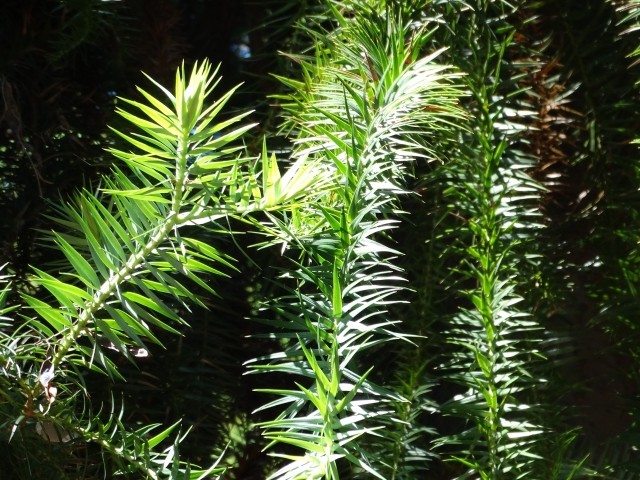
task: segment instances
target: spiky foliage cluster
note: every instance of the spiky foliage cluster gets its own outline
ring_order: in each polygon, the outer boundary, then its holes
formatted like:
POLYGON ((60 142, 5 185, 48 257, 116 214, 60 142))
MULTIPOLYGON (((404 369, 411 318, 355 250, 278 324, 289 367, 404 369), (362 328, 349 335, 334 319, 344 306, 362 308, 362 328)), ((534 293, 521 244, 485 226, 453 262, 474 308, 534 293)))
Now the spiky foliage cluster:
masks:
MULTIPOLYGON (((620 429, 629 385, 636 384, 626 372, 610 383, 616 393, 606 393, 593 381, 608 369, 603 364, 634 356, 618 335, 627 329, 637 304, 636 281, 623 271, 636 256, 637 240, 629 223, 635 216, 633 188, 637 188, 637 163, 626 145, 634 135, 622 112, 637 109, 623 57, 633 51, 620 37, 626 26, 614 26, 619 18, 608 3, 552 2, 454 1, 432 3, 418 18, 442 25, 434 35, 434 47, 448 45, 447 60, 461 69, 472 99, 464 105, 471 113, 471 129, 453 149, 452 161, 439 170, 421 172, 427 208, 414 206, 411 212, 423 217, 419 224, 431 232, 425 236, 411 232, 410 241, 428 241, 423 251, 425 267, 408 266, 419 287, 415 313, 424 320, 415 327, 431 332, 432 340, 426 344, 443 353, 439 361, 425 348, 424 359, 435 370, 427 379, 441 404, 435 411, 465 420, 461 424, 442 419, 441 459, 458 461, 463 467, 441 466, 442 475, 481 478, 581 478, 599 474, 628 475, 633 469, 629 444, 617 443, 603 423, 607 422, 592 406, 603 401, 611 408, 610 421, 620 429), (592 454, 593 468, 587 468, 585 458, 592 454), (603 281, 605 270, 616 282, 603 281), (575 426, 585 426, 585 431, 573 433, 575 426), (614 213, 624 204, 625 215, 614 213)), ((631 1, 620 10, 633 12, 631 1)))
POLYGON ((300 18, 275 78, 280 82, 265 129, 282 113, 279 130, 249 144, 264 146, 253 159, 239 143, 251 134, 251 126, 236 126, 246 114, 225 117, 232 91, 211 102, 210 94, 219 78, 206 62, 187 72, 179 69, 172 92, 157 82, 159 97, 141 89, 138 101, 118 99, 119 113, 135 129, 116 127, 110 151, 116 159, 111 173, 53 210, 54 233, 42 232, 42 238, 59 253, 55 264, 37 265, 21 283, 21 309, 4 304, 12 289, 6 282, 0 296, 0 324, 2 464, 25 478, 163 477, 192 478, 221 475, 215 463, 224 448, 227 478, 538 479, 637 478, 637 419, 638 213, 637 108, 637 1, 527 0, 417 0, 413 1, 325 0, 321 2, 264 2, 276 18, 300 18), (182 409, 197 431, 197 448, 186 439, 175 421, 182 409), (177 452, 184 446, 211 469, 195 471, 177 452), (258 249, 244 248, 240 262, 229 255, 230 248, 255 242, 258 249), (166 394, 167 413, 150 403, 166 394))
POLYGON ((55 220, 60 229, 47 236, 67 259, 50 272, 35 268, 30 280, 39 295, 23 293, 25 319, 8 324, 14 331, 3 339, 8 351, 5 364, 11 381, 5 395, 11 400, 3 413, 4 429, 10 439, 40 435, 41 440, 65 444, 79 439, 97 445, 115 458, 115 466, 108 476, 140 470, 149 478, 170 477, 203 478, 222 469, 194 470, 182 464, 176 452, 180 437, 163 451, 153 451, 173 431, 175 425, 152 435, 154 424, 132 430, 121 421, 127 407, 92 405, 83 381, 83 370, 89 369, 116 379, 121 375, 111 350, 133 363, 136 357, 147 356, 154 345, 162 346, 156 334, 163 330, 175 334, 182 321, 180 312, 202 304, 205 297, 215 294, 211 279, 232 268, 230 257, 192 235, 193 227, 212 228, 219 219, 245 215, 250 212, 276 210, 296 201, 311 183, 320 192, 326 183, 306 161, 295 162, 282 178, 274 174, 275 165, 264 159, 262 170, 266 183, 260 181, 256 174, 261 164, 244 156, 240 147, 229 145, 252 126, 236 126, 246 113, 217 122, 218 115, 234 91, 229 91, 212 103, 207 102, 219 79, 208 62, 195 66, 189 76, 183 67, 177 72, 174 92, 156 84, 164 95, 164 101, 141 89, 146 103, 124 100, 137 114, 120 108, 119 113, 139 130, 133 133, 114 131, 131 145, 135 151, 110 150, 120 161, 98 191, 81 191, 72 201, 61 204, 55 220))
MULTIPOLYGON (((531 112, 524 108, 518 83, 518 66, 511 63, 507 57, 514 31, 507 18, 516 10, 495 2, 445 2, 424 11, 418 21, 427 25, 442 22, 441 30, 433 34, 433 47, 448 46, 447 58, 465 74, 461 79, 470 95, 462 101, 469 113, 469 119, 455 144, 450 144, 445 164, 435 169, 418 166, 425 202, 416 213, 423 231, 416 234, 416 241, 427 241, 426 248, 419 246, 425 261, 409 268, 417 283, 416 309, 407 313, 418 317, 410 323, 433 337, 421 353, 426 364, 438 371, 422 378, 424 383, 431 382, 444 398, 437 408, 440 414, 462 419, 459 429, 440 432, 434 438, 444 460, 453 460, 462 466, 451 468, 463 478, 507 478, 531 475, 536 461, 535 446, 543 429, 536 422, 524 392, 542 380, 532 369, 540 341, 538 325, 523 303, 518 274, 532 267, 534 253, 524 247, 541 221, 535 209, 542 186, 527 174, 534 161, 518 147, 531 112)), ((420 366, 420 362, 405 363, 400 376, 420 366)))
POLYGON ((398 253, 390 244, 398 210, 397 196, 404 193, 407 162, 431 158, 431 147, 426 134, 432 130, 449 130, 453 121, 463 117, 455 102, 461 91, 451 82, 457 77, 444 67, 432 64, 436 54, 420 58, 420 50, 427 37, 425 30, 413 28, 399 8, 377 9, 361 1, 340 10, 329 3, 335 26, 328 32, 317 23, 306 27, 315 44, 311 54, 290 56, 300 69, 302 81, 282 80, 294 93, 277 97, 288 114, 284 127, 294 142, 293 158, 313 158, 331 173, 334 180, 332 191, 316 203, 282 217, 272 217, 267 230, 281 246, 290 264, 284 268, 277 285, 283 294, 267 302, 263 321, 274 329, 269 337, 279 339, 284 348, 251 361, 251 369, 262 372, 283 372, 297 376, 297 387, 266 391, 277 396, 263 408, 278 408, 276 419, 262 424, 267 439, 297 447, 303 452, 278 454, 289 460, 271 479, 338 478, 345 474, 390 478, 396 474, 395 460, 380 458, 367 435, 387 436, 380 428, 392 425, 396 405, 410 401, 397 392, 371 381, 371 351, 380 352, 391 341, 406 338, 389 314, 388 305, 398 301, 403 277, 393 262, 398 253))

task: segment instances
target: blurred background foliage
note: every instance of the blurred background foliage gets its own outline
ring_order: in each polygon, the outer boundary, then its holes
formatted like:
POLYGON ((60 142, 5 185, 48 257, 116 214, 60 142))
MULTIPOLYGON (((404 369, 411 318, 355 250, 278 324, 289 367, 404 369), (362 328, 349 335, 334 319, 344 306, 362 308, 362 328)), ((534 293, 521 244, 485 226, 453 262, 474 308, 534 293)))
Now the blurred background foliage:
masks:
MULTIPOLYGON (((545 383, 524 393, 527 404, 543 406, 536 421, 552 434, 546 450, 535 450, 551 463, 556 454, 568 470, 550 469, 525 478, 639 478, 640 358, 640 161, 634 139, 640 138, 637 52, 640 4, 633 0, 558 0, 500 1, 425 0, 410 2, 413 22, 438 25, 424 54, 443 46, 449 49, 440 60, 467 73, 471 90, 478 65, 464 41, 484 35, 505 46, 497 60, 495 97, 488 97, 516 133, 509 137, 510 163, 523 170, 541 187, 533 203, 541 224, 515 245, 509 277, 516 276, 513 289, 523 301, 520 307, 537 321, 535 369, 545 383), (469 19, 469 4, 485 6, 488 17, 469 19), (486 32, 471 28, 486 20, 486 32), (586 458, 584 469, 571 470, 586 458)), ((260 124, 251 131, 250 150, 258 151, 265 133, 271 149, 287 149, 273 95, 285 89, 268 74, 296 77, 297 65, 278 51, 302 53, 313 43, 295 24, 313 29, 312 17, 328 30, 334 23, 324 3, 311 0, 220 1, 216 0, 4 0, 0 8, 0 258, 18 291, 34 291, 28 279, 29 265, 55 264, 60 253, 37 243, 37 231, 51 229, 46 216, 52 205, 82 186, 97 185, 112 162, 103 150, 119 142, 106 128, 122 122, 113 113, 119 97, 136 98, 142 70, 161 83, 170 83, 180 62, 207 58, 222 65, 223 88, 244 82, 229 110, 253 108, 251 118, 260 124)), ((238 252, 259 240, 247 232, 224 244, 202 232, 199 238, 236 253, 239 273, 215 280, 218 294, 205 308, 183 313, 191 326, 179 337, 159 335, 167 348, 139 361, 138 367, 120 365, 127 382, 109 382, 89 374, 85 380, 94 403, 127 401, 130 406, 123 421, 131 425, 182 422, 193 429, 182 445, 183 456, 204 465, 227 448, 225 460, 232 467, 225 479, 260 480, 274 469, 274 460, 261 451, 265 445, 254 424, 268 419, 255 411, 265 400, 252 392, 258 388, 284 388, 284 379, 277 376, 245 376, 245 360, 280 348, 248 337, 268 327, 245 319, 256 316, 260 300, 274 288, 267 280, 274 269, 284 268, 278 253, 253 249, 251 260, 238 252)), ((425 335, 416 348, 395 348, 363 360, 380 365, 373 375, 380 384, 394 384, 417 407, 397 414, 413 426, 411 432, 396 433, 423 466, 400 478, 449 479, 464 475, 465 469, 449 461, 450 445, 433 450, 467 428, 469 417, 457 414, 450 401, 465 393, 446 363, 460 354, 451 338, 452 319, 461 308, 469 308, 476 278, 458 267, 473 234, 461 224, 475 210, 464 207, 456 182, 478 172, 441 169, 427 162, 414 164, 410 187, 415 194, 403 201, 409 218, 393 236, 413 293, 406 292, 408 303, 393 309, 406 333, 425 335)), ((109 475, 98 448, 46 444, 38 437, 0 447, 0 478, 102 478, 109 475), (27 469, 21 461, 24 444, 40 449, 27 469)), ((449 157, 474 155, 454 143, 439 146, 449 157)), ((464 102, 471 114, 483 111, 477 94, 464 102)))

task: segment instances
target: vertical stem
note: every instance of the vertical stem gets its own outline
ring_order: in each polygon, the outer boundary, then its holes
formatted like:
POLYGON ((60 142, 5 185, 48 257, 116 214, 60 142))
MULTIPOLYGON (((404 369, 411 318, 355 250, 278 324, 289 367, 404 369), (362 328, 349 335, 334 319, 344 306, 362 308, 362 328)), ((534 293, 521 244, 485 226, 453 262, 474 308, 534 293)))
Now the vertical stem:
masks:
POLYGON ((485 50, 475 50, 477 56, 471 68, 469 85, 477 102, 476 123, 476 145, 480 147, 474 168, 478 177, 478 191, 474 238, 473 243, 477 244, 480 253, 475 270, 481 301, 479 314, 484 332, 484 345, 479 346, 488 361, 488 365, 480 369, 485 377, 482 386, 487 403, 486 417, 482 421, 481 430, 484 431, 487 451, 487 465, 479 465, 481 476, 497 480, 501 478, 500 458, 501 430, 501 400, 496 371, 499 360, 499 346, 497 342, 500 335, 500 328, 497 324, 494 308, 495 300, 495 291, 498 286, 501 248, 505 246, 500 243, 501 231, 500 221, 496 213, 496 205, 499 201, 495 192, 494 182, 499 169, 501 155, 495 138, 496 126, 493 119, 497 105, 493 97, 498 86, 501 54, 495 50, 502 48, 486 21, 489 4, 488 0, 477 0, 473 29, 478 42, 485 50), (492 79, 494 83, 486 83, 492 79))

